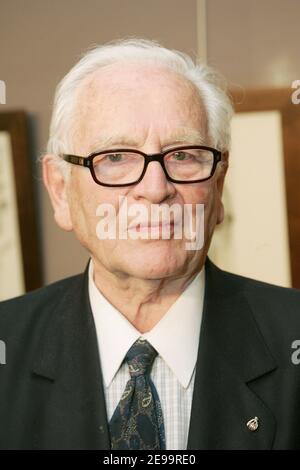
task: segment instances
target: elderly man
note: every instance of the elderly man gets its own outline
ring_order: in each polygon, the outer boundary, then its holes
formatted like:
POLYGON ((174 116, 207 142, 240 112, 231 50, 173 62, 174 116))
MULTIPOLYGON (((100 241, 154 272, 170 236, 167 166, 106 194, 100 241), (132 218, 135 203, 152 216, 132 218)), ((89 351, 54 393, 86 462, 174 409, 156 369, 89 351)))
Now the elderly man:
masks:
POLYGON ((61 281, 24 296, 2 303, 0 309, 0 331, 7 350, 7 364, 0 366, 0 447, 34 449, 248 449, 299 448, 300 392, 300 370, 292 359, 292 344, 300 335, 300 292, 268 285, 221 271, 208 260, 207 253, 215 226, 223 220, 222 190, 228 163, 229 129, 232 108, 215 72, 203 65, 195 65, 188 56, 169 50, 149 41, 128 40, 97 47, 86 54, 61 82, 56 93, 47 154, 43 159, 44 180, 52 202, 55 221, 63 230, 72 231, 90 254, 90 261, 84 274, 61 281))

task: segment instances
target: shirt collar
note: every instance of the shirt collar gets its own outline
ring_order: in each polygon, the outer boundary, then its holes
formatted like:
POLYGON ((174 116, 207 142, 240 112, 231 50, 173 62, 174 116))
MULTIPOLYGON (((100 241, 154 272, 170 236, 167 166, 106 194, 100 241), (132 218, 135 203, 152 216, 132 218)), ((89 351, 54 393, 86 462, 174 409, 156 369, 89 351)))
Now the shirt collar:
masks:
POLYGON ((134 342, 140 337, 148 340, 172 371, 183 387, 187 388, 191 379, 197 359, 203 306, 205 281, 204 266, 196 276, 152 330, 146 333, 142 334, 127 320, 125 316, 112 305, 97 288, 93 279, 93 264, 91 259, 89 267, 89 296, 95 323, 102 370, 104 383, 107 388, 120 367, 127 352, 134 342))

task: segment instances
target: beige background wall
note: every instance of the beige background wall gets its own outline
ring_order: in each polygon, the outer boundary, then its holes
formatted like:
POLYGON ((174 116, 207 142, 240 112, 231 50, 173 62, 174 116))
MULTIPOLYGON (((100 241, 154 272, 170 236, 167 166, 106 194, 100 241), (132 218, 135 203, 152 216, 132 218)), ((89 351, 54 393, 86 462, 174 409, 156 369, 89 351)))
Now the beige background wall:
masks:
POLYGON ((299 45, 300 41, 299 23, 300 15, 300 0, 207 0, 206 4, 207 16, 207 53, 209 62, 218 67, 229 81, 233 84, 247 87, 270 86, 290 86, 292 81, 300 77, 299 45))

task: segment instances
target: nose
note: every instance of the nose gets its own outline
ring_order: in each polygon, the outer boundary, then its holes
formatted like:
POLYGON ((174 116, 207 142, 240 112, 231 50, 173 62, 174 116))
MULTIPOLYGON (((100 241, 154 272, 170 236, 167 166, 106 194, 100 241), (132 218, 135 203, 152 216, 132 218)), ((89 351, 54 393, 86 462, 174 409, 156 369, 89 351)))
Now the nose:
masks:
POLYGON ((136 185, 134 187, 133 192, 136 199, 145 198, 151 203, 155 204, 160 203, 167 199, 171 198, 176 192, 176 190, 173 183, 167 180, 166 176, 163 169, 161 165, 158 161, 153 161, 148 164, 147 169, 142 180, 136 185))

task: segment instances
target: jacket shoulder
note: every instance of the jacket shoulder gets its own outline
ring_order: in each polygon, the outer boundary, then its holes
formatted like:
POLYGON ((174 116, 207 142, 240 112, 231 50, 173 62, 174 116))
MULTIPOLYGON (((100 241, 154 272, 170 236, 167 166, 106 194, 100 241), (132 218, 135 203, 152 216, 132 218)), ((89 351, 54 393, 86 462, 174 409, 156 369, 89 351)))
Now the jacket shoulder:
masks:
POLYGON ((297 314, 300 315, 300 290, 294 288, 284 287, 246 277, 223 271, 223 273, 228 280, 241 288, 249 300, 256 298, 266 306, 268 305, 272 306, 272 310, 281 310, 283 306, 287 309, 291 308, 298 307, 297 314))
POLYGON ((234 300, 238 294, 244 298, 249 306, 258 328, 269 345, 269 349, 277 352, 281 350, 284 356, 291 351, 291 346, 295 340, 300 340, 300 290, 291 288, 283 287, 252 279, 224 271, 213 265, 208 268, 212 270, 216 281, 214 285, 218 285, 218 290, 221 296, 234 300))
POLYGON ((80 274, 55 282, 49 285, 35 290, 23 295, 7 300, 0 302, 0 327, 1 335, 13 333, 21 327, 39 319, 43 319, 50 312, 54 309, 66 292, 73 288, 82 284, 83 280, 84 274, 80 274))
POLYGON ((234 291, 242 291, 250 304, 260 307, 258 310, 263 314, 264 313, 270 312, 270 315, 278 315, 280 316, 289 314, 294 315, 296 319, 300 320, 300 290, 294 288, 284 287, 257 280, 239 275, 223 271, 217 268, 222 275, 224 283, 231 285, 234 291))

